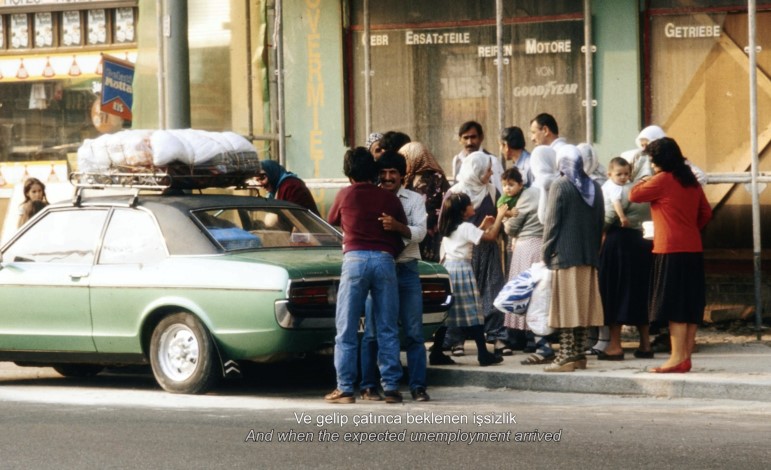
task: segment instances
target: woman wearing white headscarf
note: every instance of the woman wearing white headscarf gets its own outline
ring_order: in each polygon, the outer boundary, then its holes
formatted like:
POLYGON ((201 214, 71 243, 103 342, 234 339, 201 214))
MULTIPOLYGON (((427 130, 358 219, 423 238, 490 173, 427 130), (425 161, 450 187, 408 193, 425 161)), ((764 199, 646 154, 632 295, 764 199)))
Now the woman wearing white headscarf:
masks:
POLYGON ((607 179, 607 171, 599 161, 593 146, 587 143, 579 143, 577 146, 581 154, 583 161, 585 173, 592 179, 602 185, 607 179))
POLYGON ((599 252, 604 221, 604 203, 600 185, 586 175, 579 150, 573 145, 564 145, 558 149, 559 171, 563 175, 551 185, 544 228, 543 259, 547 267, 553 271, 552 296, 549 314, 549 326, 558 330, 560 347, 553 363, 543 369, 548 372, 571 372, 578 368, 586 368, 586 358, 581 348, 586 340, 586 327, 603 326, 603 313, 599 290, 598 276, 599 252))
POLYGON ((536 147, 531 154, 531 167, 534 177, 533 187, 540 188, 540 192, 537 215, 542 225, 545 219, 549 190, 553 182, 560 176, 556 164, 556 153, 554 149, 549 146, 542 145, 536 147))
MULTIPOLYGON (((503 325, 503 313, 493 306, 493 301, 505 284, 500 247, 498 243, 482 243, 474 246, 472 254, 472 267, 479 291, 485 320, 485 330, 487 339, 496 341, 495 350, 501 350, 508 345, 508 331, 503 325)), ((469 196, 475 210, 474 218, 468 221, 477 226, 488 215, 495 217, 497 213, 496 202, 499 196, 497 190, 491 181, 492 173, 492 161, 489 154, 479 151, 470 154, 463 160, 457 178, 458 182, 449 189, 448 194, 463 192, 469 196)), ((452 346, 454 356, 463 354, 463 338, 460 332, 450 327, 448 331, 448 340, 444 343, 452 346)))
MULTIPOLYGON (((515 206, 518 212, 516 216, 505 221, 504 228, 506 232, 511 238, 512 256, 508 279, 514 279, 522 272, 530 268, 533 263, 540 261, 542 257, 543 231, 543 226, 537 214, 542 210, 545 216, 547 192, 552 183, 559 175, 555 169, 556 154, 553 148, 542 145, 535 148, 530 157, 531 170, 534 177, 531 187, 523 189, 515 206)), ((520 363, 524 365, 548 364, 553 361, 554 353, 547 339, 541 336, 535 335, 532 339, 535 344, 535 350, 520 363)), ((524 331, 528 329, 523 315, 506 314, 505 319, 505 326, 513 330, 524 331)), ((512 336, 517 337, 517 331, 513 331, 512 336)))
MULTIPOLYGON (((656 140, 666 137, 668 136, 663 129, 656 125, 651 125, 644 128, 637 137, 635 142, 638 148, 644 153, 645 153, 648 144, 656 140)), ((705 172, 691 162, 686 157, 686 163, 690 168, 692 172, 701 186, 705 186, 707 183, 707 176, 705 172)), ((652 171, 648 174, 653 175, 652 171)))

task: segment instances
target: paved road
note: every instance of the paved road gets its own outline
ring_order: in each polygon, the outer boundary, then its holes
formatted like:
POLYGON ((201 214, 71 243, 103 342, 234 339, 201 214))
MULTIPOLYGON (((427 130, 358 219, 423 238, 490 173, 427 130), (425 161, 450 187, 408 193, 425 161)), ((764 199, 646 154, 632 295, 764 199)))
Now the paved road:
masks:
POLYGON ((252 379, 228 384, 206 397, 174 395, 160 391, 144 371, 101 376, 91 380, 64 380, 49 369, 17 369, 4 365, 0 368, 0 468, 408 468, 445 465, 449 468, 704 468, 768 468, 767 438, 771 433, 771 404, 747 401, 674 399, 518 391, 475 387, 432 387, 433 402, 396 405, 358 402, 354 405, 328 405, 319 399, 328 387, 320 384, 312 371, 289 368, 260 368, 252 379), (444 424, 415 422, 432 418, 465 422, 444 424), (296 442, 278 442, 293 429, 296 442), (374 442, 349 442, 363 437, 374 442), (314 441, 299 442, 301 436, 314 441))

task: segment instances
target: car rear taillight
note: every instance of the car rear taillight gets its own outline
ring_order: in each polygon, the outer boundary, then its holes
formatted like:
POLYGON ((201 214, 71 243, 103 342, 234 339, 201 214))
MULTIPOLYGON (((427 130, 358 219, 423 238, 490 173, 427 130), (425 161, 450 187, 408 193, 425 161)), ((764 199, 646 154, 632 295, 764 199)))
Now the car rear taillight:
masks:
POLYGON ((443 278, 439 279, 421 279, 422 287, 423 307, 424 313, 442 311, 446 311, 452 303, 452 293, 449 279, 443 278))
POLYGON ((300 285, 291 287, 289 293, 289 302, 296 305, 307 306, 312 306, 331 305, 336 303, 336 289, 334 285, 314 285, 304 286, 300 285))

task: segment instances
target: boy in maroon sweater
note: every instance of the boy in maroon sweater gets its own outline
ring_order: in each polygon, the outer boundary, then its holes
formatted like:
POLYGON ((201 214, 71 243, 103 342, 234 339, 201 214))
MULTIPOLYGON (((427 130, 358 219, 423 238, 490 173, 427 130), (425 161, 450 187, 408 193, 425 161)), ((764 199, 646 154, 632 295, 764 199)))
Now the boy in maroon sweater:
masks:
POLYGON ((375 323, 379 350, 378 361, 386 403, 398 403, 403 400, 398 388, 402 373, 399 352, 398 319, 398 288, 395 265, 395 259, 404 247, 401 237, 397 232, 384 230, 380 218, 389 215, 406 225, 407 219, 400 201, 393 193, 378 187, 373 183, 377 175, 377 168, 373 157, 368 150, 360 147, 346 153, 344 160, 344 172, 352 184, 338 193, 328 215, 328 223, 342 227, 344 256, 336 310, 336 329, 334 360, 337 376, 337 389, 325 396, 325 401, 333 403, 355 403, 353 386, 357 379, 358 341, 358 329, 359 319, 365 310, 365 304, 368 294, 372 297, 372 312, 375 323))

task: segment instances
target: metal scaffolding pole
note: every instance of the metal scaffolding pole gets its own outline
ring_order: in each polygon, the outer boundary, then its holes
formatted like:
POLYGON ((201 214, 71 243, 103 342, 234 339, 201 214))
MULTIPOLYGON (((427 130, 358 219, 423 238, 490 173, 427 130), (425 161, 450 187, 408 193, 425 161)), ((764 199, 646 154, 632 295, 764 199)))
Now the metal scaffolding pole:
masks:
POLYGON ((593 83, 593 57, 594 47, 592 44, 592 25, 591 0, 584 0, 584 55, 586 75, 585 84, 585 101, 586 123, 586 142, 592 146, 594 142, 594 135, 593 130, 594 126, 593 117, 593 110, 594 102, 592 85, 593 83))
POLYGON ((497 89, 498 111, 498 135, 499 137, 505 126, 505 107, 504 84, 504 75, 503 68, 504 64, 503 43, 503 0, 496 0, 496 33, 497 55, 497 89))
POLYGON ((751 154, 752 160, 751 173, 752 212, 753 234, 753 258, 755 301, 755 319, 757 340, 761 340, 762 296, 761 244, 760 223, 760 212, 758 178, 758 169, 759 163, 758 148, 757 97, 756 19, 756 0, 748 0, 748 19, 749 23, 748 32, 749 78, 750 98, 750 122, 751 154))
POLYGON ((372 131, 372 101, 371 78, 371 55, 370 32, 369 0, 363 0, 363 30, 364 52, 364 94, 365 116, 365 139, 367 139, 372 131))
POLYGON ((278 141, 278 160, 281 165, 286 166, 285 145, 286 135, 285 124, 284 81, 284 59, 283 55, 284 51, 283 38, 283 0, 276 0, 275 7, 275 24, 274 35, 276 50, 276 72, 277 87, 278 141))

